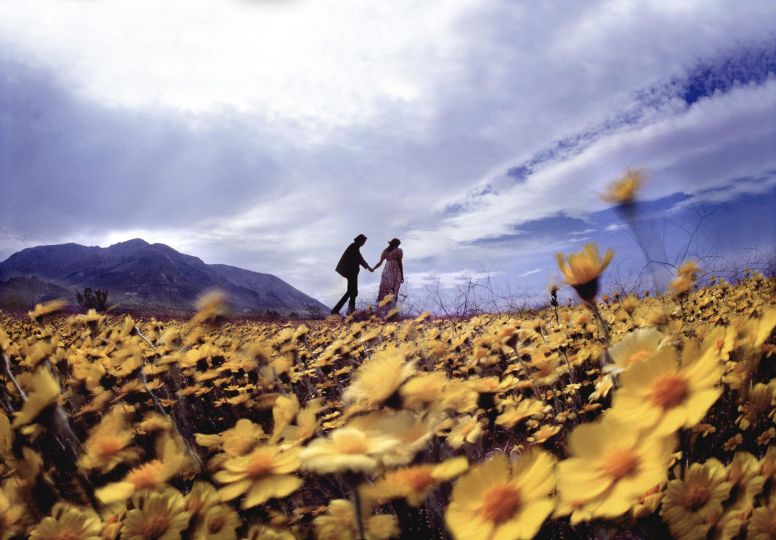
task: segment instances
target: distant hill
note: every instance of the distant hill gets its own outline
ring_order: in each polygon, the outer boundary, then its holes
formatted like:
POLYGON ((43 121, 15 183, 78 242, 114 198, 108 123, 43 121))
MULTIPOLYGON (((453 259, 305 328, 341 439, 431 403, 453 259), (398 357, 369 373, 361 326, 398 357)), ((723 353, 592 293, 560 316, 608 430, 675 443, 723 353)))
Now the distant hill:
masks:
POLYGON ((86 287, 107 289, 109 304, 115 305, 117 311, 127 311, 179 315, 192 313, 196 298, 203 292, 217 288, 226 293, 234 315, 263 316, 270 310, 285 315, 295 314, 304 316, 314 312, 327 313, 327 307, 275 276, 220 264, 206 264, 198 258, 181 253, 164 244, 151 244, 141 239, 134 239, 103 248, 72 243, 28 248, 14 254, 0 264, 0 309, 29 309, 37 302, 62 296, 75 305, 75 291, 86 287))

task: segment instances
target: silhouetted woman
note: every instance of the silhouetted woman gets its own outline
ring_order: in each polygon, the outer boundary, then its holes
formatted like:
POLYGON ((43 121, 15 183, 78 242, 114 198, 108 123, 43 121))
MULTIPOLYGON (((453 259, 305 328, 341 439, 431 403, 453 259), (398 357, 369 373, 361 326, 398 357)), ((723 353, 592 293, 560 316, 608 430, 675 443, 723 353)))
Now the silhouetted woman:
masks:
POLYGON ((396 307, 400 285, 404 281, 402 260, 403 256, 403 251, 398 247, 401 243, 399 239, 395 238, 389 242, 387 247, 383 250, 380 260, 373 268, 378 269, 385 260, 386 264, 382 272, 378 296, 378 304, 388 295, 393 295, 393 299, 382 308, 386 312, 396 307))

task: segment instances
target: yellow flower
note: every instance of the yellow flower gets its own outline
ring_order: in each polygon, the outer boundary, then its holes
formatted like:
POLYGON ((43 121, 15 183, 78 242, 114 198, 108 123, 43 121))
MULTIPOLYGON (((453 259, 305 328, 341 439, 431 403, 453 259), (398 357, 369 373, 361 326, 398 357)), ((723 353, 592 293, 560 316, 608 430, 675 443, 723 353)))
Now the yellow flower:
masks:
POLYGON ((320 397, 307 401, 306 406, 296 415, 296 424, 287 425, 282 433, 281 440, 285 443, 289 443, 294 445, 303 443, 314 436, 319 426, 317 415, 323 408, 320 397))
POLYGON ((488 461, 474 467, 456 482, 445 516, 446 523, 455 538, 477 540, 532 538, 552 511, 554 503, 550 495, 555 486, 555 459, 548 452, 534 451, 511 463, 504 454, 498 453, 488 461))
POLYGON ((0 540, 8 540, 16 536, 23 528, 22 518, 24 517, 24 510, 22 506, 14 503, 6 494, 4 490, 0 488, 0 540))
POLYGON ((774 537, 774 531, 776 531, 776 497, 771 497, 769 503, 765 506, 757 508, 752 512, 747 531, 747 540, 772 540, 774 537))
POLYGON ((55 299, 42 304, 36 304, 35 308, 32 311, 28 312, 28 316, 35 322, 40 322, 45 316, 53 314, 62 310, 67 306, 66 300, 62 299, 55 299))
MULTIPOLYGON (((358 532, 354 507, 349 501, 342 499, 334 499, 329 504, 326 514, 317 517, 313 520, 317 540, 358 540, 358 532)), ((388 514, 368 516, 364 521, 365 540, 386 540, 397 537, 400 533, 396 516, 388 514)))
POLYGON ((698 264, 692 261, 688 261, 680 266, 674 279, 669 286, 669 290, 672 294, 679 295, 687 294, 694 285, 697 278, 698 270, 698 264))
POLYGON ((466 443, 471 444, 479 440, 483 433, 484 424, 477 416, 469 415, 465 415, 456 419, 454 426, 447 436, 447 444, 454 449, 460 449, 466 443))
POLYGON ((725 468, 718 460, 711 458, 703 464, 697 463, 691 464, 681 477, 669 482, 660 515, 667 523, 672 534, 677 537, 690 537, 705 536, 715 518, 722 513, 722 503, 730 496, 731 484, 726 481, 725 468))
POLYGON ((344 401, 351 401, 368 408, 380 406, 394 394, 405 381, 415 373, 415 362, 406 362, 404 353, 396 348, 386 351, 381 351, 376 353, 359 367, 352 382, 343 395, 344 401))
POLYGON ((206 322, 219 322, 221 318, 227 314, 226 297, 224 293, 218 290, 214 290, 200 296, 197 301, 197 313, 192 317, 191 322, 195 324, 206 322))
POLYGON ((422 411, 438 402, 445 393, 445 389, 449 381, 444 372, 436 372, 422 373, 406 382, 399 390, 402 398, 402 404, 406 408, 418 411, 422 411))
POLYGON ((198 519, 210 508, 220 503, 220 498, 216 490, 212 484, 204 481, 196 481, 193 485, 191 491, 187 494, 185 507, 194 519, 198 519))
POLYGON ((302 468, 319 473, 326 473, 350 471, 372 472, 379 466, 383 457, 399 445, 399 439, 376 432, 364 431, 356 427, 350 426, 345 426, 332 431, 329 438, 321 438, 315 439, 301 452, 302 468))
POLYGON ((289 396, 280 396, 275 402, 273 406, 273 433, 270 439, 270 443, 276 443, 280 438, 284 429, 291 423, 299 412, 300 408, 299 400, 294 393, 289 396))
POLYGON ((118 405, 113 408, 90 433, 84 445, 85 452, 79 460, 79 466, 86 470, 98 469, 101 473, 106 473, 114 469, 120 463, 137 460, 139 456, 138 449, 128 447, 134 439, 134 434, 128 427, 126 419, 126 413, 122 405, 118 405))
POLYGON ((558 489, 561 500, 561 514, 572 512, 571 523, 595 517, 616 517, 629 510, 646 491, 665 481, 675 442, 674 436, 659 436, 653 432, 641 433, 629 425, 622 424, 606 414, 597 422, 577 426, 569 437, 569 457, 558 465, 558 489))
POLYGON ((659 350, 649 359, 632 366, 621 375, 622 388, 615 394, 610 414, 626 423, 654 429, 660 434, 672 433, 682 427, 689 428, 700 422, 722 393, 718 386, 722 373, 722 366, 713 347, 702 352, 695 341, 687 341, 684 347, 681 366, 677 363, 675 352, 670 347, 659 350))
POLYGON ((411 462, 417 452, 425 448, 432 436, 437 425, 435 417, 431 416, 425 418, 409 411, 404 410, 396 412, 377 411, 352 419, 348 425, 373 435, 397 439, 399 443, 392 449, 382 454, 381 461, 388 466, 401 465, 411 462))
POLYGON ((235 457, 228 460, 223 464, 223 469, 214 475, 215 480, 227 486, 220 488, 219 493, 223 501, 229 501, 246 493, 246 496, 242 503, 242 507, 247 509, 263 503, 272 498, 280 498, 285 497, 297 490, 303 485, 303 481, 291 473, 297 470, 300 466, 299 449, 295 448, 282 452, 278 447, 267 445, 257 447, 248 455, 235 457))
POLYGON ((171 436, 164 434, 158 443, 160 459, 155 459, 140 465, 129 471, 122 481, 113 483, 96 490, 95 495, 104 504, 109 504, 125 500, 137 492, 152 489, 161 489, 173 477, 183 470, 190 462, 183 453, 181 448, 171 436))
POLYGON ((30 376, 30 385, 31 391, 20 412, 16 413, 16 418, 14 419, 13 426, 15 428, 29 424, 33 422, 46 410, 51 407, 55 406, 59 403, 60 391, 59 386, 47 367, 41 366, 30 376))
POLYGON ((237 535, 236 530, 242 523, 237 513, 230 506, 223 504, 219 504, 208 508, 204 513, 194 535, 194 540, 237 540, 237 535))
POLYGON ((554 425, 543 425, 527 438, 528 441, 533 444, 541 444, 558 434, 560 430, 560 426, 554 425))
POLYGON ((249 529, 245 540, 297 540, 297 537, 289 531, 280 529, 262 524, 254 525, 249 529))
POLYGON ((255 447, 260 440, 265 437, 264 431, 260 426, 245 418, 240 418, 233 427, 223 432, 220 436, 222 447, 225 453, 231 456, 239 456, 245 454, 255 447))
POLYGON ((188 526, 190 515, 185 509, 184 498, 178 491, 172 488, 166 488, 160 492, 152 492, 148 491, 135 494, 132 498, 133 508, 127 512, 122 529, 121 540, 178 540, 183 532, 188 526))
POLYGON ((631 366, 649 358, 653 355, 660 349, 667 346, 669 341, 667 337, 654 328, 640 328, 626 335, 624 339, 608 349, 610 357, 619 371, 627 369, 631 366))
POLYGON ((545 408, 548 406, 543 402, 539 400, 529 398, 525 398, 518 403, 517 406, 508 406, 496 419, 496 425, 511 429, 516 425, 530 418, 544 419, 545 413, 545 408))
POLYGON ((606 201, 618 204, 629 204, 633 202, 637 191, 643 179, 643 171, 632 169, 626 171, 623 177, 611 183, 608 187, 608 191, 601 196, 606 201))
POLYGON ((30 533, 30 540, 100 540, 102 525, 100 518, 93 510, 85 508, 79 508, 65 503, 57 502, 52 509, 51 516, 44 518, 30 533))
POLYGON ((568 263, 562 253, 557 253, 556 258, 560 269, 564 275, 566 282, 574 288, 582 299, 589 302, 593 301, 598 292, 598 278, 610 263, 613 257, 613 252, 610 248, 601 260, 596 244, 589 243, 584 246, 582 251, 576 254, 567 255, 568 263))
POLYGON ((735 495, 734 500, 729 502, 731 509, 740 512, 749 512, 753 509, 755 497, 762 491, 765 482, 765 478, 761 473, 760 464, 756 458, 749 452, 737 452, 731 462, 726 468, 726 480, 731 483, 731 490, 735 495))
POLYGON ((410 505, 416 507, 421 505, 428 494, 438 484, 451 480, 466 471, 468 463, 465 457, 457 457, 435 464, 424 464, 395 469, 388 472, 380 479, 373 484, 362 487, 361 492, 363 496, 382 503, 399 498, 405 498, 410 505))

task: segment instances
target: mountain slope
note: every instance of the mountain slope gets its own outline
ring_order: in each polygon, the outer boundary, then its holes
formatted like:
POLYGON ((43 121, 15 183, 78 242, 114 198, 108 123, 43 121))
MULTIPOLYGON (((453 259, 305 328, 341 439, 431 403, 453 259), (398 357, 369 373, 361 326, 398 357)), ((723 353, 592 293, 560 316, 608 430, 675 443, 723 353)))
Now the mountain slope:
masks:
POLYGON ((105 248, 84 246, 72 243, 28 248, 14 254, 0 264, 0 307, 11 307, 3 303, 3 297, 30 298, 36 295, 29 292, 38 290, 49 295, 55 286, 70 292, 68 300, 73 301, 74 292, 85 287, 104 288, 109 291, 109 303, 116 305, 118 310, 179 314, 191 312, 197 297, 205 291, 216 288, 224 290, 235 314, 262 315, 271 310, 286 315, 293 313, 304 316, 311 310, 325 313, 326 307, 315 299, 299 291, 275 276, 219 264, 207 265, 199 258, 181 253, 163 244, 150 244, 141 239, 134 239, 105 248), (14 294, 14 288, 23 284, 27 288, 24 295, 14 294), (46 284, 22 282, 15 278, 37 279, 46 284))

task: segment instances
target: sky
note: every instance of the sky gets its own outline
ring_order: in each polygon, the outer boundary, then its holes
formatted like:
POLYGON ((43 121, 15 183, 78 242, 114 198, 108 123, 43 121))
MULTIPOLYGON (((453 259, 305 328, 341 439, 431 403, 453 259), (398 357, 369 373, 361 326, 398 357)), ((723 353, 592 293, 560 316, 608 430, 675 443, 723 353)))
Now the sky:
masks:
MULTIPOLYGON (((773 262, 776 231, 776 3, 759 0, 534 2, 481 0, 408 1, 216 0, 5 0, 0 3, 0 260, 27 246, 69 242, 105 246, 137 236, 204 259, 273 274, 330 305, 344 292, 344 281, 332 270, 345 247, 360 232, 370 237, 361 253, 373 264, 391 237, 403 240, 406 307, 430 307, 440 290, 449 302, 472 282, 479 293, 514 299, 541 296, 551 281, 561 279, 553 254, 578 250, 588 241, 617 252, 605 277, 608 287, 661 285, 666 278, 644 269, 647 258, 664 271, 688 258, 700 259, 705 268, 718 273, 773 262), (600 198, 607 185, 631 167, 645 171, 638 216, 631 223, 600 198)), ((362 274, 360 289, 366 301, 375 295, 380 272, 362 274)))

